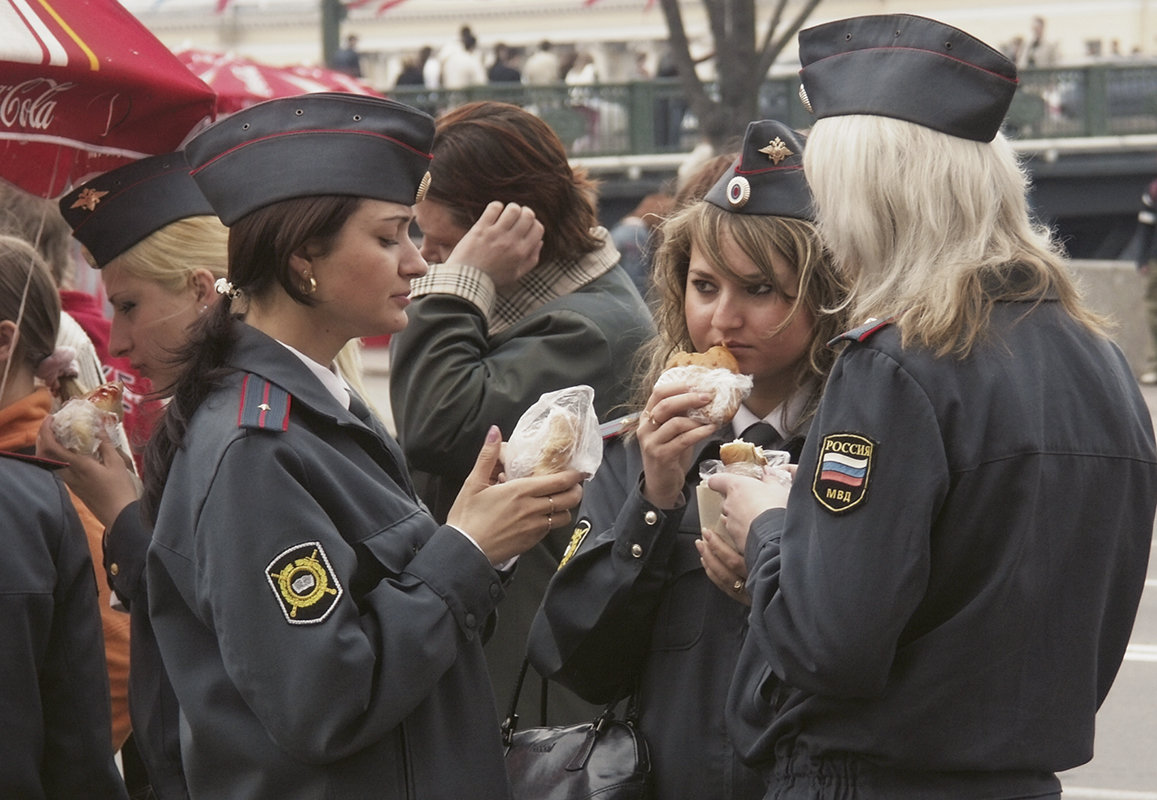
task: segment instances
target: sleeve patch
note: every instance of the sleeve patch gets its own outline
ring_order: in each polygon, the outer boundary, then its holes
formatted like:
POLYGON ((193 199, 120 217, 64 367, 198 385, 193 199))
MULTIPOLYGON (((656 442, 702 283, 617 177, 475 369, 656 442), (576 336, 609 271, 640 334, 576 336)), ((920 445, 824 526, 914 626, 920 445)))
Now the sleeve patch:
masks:
POLYGON ((853 433, 834 433, 824 436, 819 448, 819 463, 816 469, 812 487, 813 496, 822 507, 834 514, 843 514, 860 505, 866 497, 871 475, 876 443, 864 436, 853 433))
POLYGON ((332 611, 343 592, 342 586, 333 570, 320 542, 306 542, 287 549, 272 560, 266 569, 266 577, 288 623, 295 625, 315 624, 324 621, 332 611))

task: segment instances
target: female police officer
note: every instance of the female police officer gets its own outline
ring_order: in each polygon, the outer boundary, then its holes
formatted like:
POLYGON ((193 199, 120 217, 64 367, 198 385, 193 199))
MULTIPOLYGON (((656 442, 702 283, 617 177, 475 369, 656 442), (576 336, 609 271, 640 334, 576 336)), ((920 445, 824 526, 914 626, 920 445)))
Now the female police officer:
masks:
POLYGON ((648 741, 654 765, 655 796, 670 800, 759 798, 763 790, 758 774, 742 766, 724 732, 723 707, 746 624, 743 560, 733 553, 739 571, 729 573, 727 597, 710 585, 696 546, 715 535, 701 529, 695 487, 700 481, 697 461, 718 457, 720 443, 741 435, 756 444, 799 452, 834 356, 824 345, 842 329, 842 314, 830 310, 842 300, 842 283, 823 254, 811 215, 811 198, 802 168, 803 138, 783 123, 763 119, 748 125, 741 153, 703 198, 664 221, 654 269, 659 334, 648 343, 649 366, 637 378, 635 426, 606 444, 603 462, 586 493, 570 556, 552 580, 531 631, 528 650, 535 668, 592 701, 608 702, 637 683, 641 729, 648 741), (726 343, 754 386, 733 419, 722 426, 694 417, 705 397, 686 386, 655 386, 669 356, 677 350, 702 351, 726 343))
POLYGON ((801 32, 802 86, 817 117, 804 159, 823 239, 852 281, 851 314, 866 326, 850 334, 832 372, 786 505, 778 485, 723 475, 709 481, 727 494, 728 531, 745 545, 753 603, 750 627, 728 702, 728 726, 747 761, 761 770, 775 798, 1060 798, 1058 772, 1091 759, 1095 713, 1121 663, 1145 578, 1157 493, 1157 460, 1149 412, 1123 356, 1081 303, 1057 248, 1027 215, 1024 175, 999 127, 1017 86, 1015 68, 1002 55, 962 31, 919 16, 891 15, 840 20, 801 32))
POLYGON ((505 797, 508 793, 495 711, 480 644, 503 590, 498 566, 537 542, 582 496, 577 471, 498 484, 500 434, 493 428, 446 525, 438 526, 417 499, 396 443, 329 367, 341 347, 354 338, 395 333, 405 325, 410 279, 425 273, 425 264, 408 234, 414 201, 422 193, 434 123, 426 114, 390 101, 360 96, 317 94, 267 102, 237 113, 192 139, 186 150, 195 179, 230 232, 229 280, 217 283, 226 297, 193 338, 163 423, 147 450, 145 504, 156 523, 146 566, 150 614, 182 714, 182 753, 191 797, 505 797))

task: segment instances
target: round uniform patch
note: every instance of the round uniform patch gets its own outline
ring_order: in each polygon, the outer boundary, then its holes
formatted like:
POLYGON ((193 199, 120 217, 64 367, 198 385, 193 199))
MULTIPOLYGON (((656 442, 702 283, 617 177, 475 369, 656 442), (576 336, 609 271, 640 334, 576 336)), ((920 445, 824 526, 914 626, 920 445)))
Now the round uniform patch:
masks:
POLYGON ((813 483, 813 495, 822 507, 835 514, 845 513, 859 505, 865 498, 871 474, 875 443, 862 435, 851 433, 835 433, 824 436, 819 449, 819 461, 813 483))
POLYGON ((585 519, 581 519, 577 524, 573 532, 569 543, 560 561, 558 568, 560 570, 571 558, 576 553, 584 539, 591 529, 591 524, 589 520, 585 519))
POLYGON ((744 176, 736 176, 729 181, 726 188, 728 202, 733 206, 737 208, 743 207, 749 200, 751 193, 751 187, 749 182, 744 176))
POLYGON ((271 561, 266 570, 266 576, 289 624, 310 624, 322 622, 335 606, 343 591, 320 542, 309 542, 297 545, 284 551, 271 561))

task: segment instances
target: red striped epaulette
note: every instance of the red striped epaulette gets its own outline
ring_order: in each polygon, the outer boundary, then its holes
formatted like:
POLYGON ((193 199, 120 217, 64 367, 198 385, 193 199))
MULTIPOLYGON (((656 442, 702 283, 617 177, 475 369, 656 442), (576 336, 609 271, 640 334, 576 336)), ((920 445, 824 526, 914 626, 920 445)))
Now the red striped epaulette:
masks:
POLYGON ((238 427, 242 427, 285 432, 288 428, 291 400, 290 394, 277 385, 252 374, 246 374, 242 383, 238 422, 238 427))
POLYGON ((641 414, 635 413, 607 421, 599 426, 599 431, 602 439, 605 440, 615 438, 635 426, 641 414))
POLYGON ((882 320, 875 318, 869 318, 864 324, 840 334, 832 339, 827 343, 829 347, 834 345, 842 341, 850 341, 863 342, 880 330, 891 324, 893 320, 890 317, 882 320))
POLYGON ((4 458, 8 458, 29 463, 42 468, 52 470, 61 469, 70 465, 66 462, 58 461, 54 459, 44 458, 29 454, 10 451, 0 450, 0 457, 4 458))

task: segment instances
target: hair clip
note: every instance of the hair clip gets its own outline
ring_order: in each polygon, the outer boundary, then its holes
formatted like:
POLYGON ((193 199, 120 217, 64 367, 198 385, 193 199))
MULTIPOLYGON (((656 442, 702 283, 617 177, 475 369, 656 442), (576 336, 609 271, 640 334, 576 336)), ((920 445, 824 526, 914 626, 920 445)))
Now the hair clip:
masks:
POLYGON ((239 289, 235 288, 233 284, 226 278, 218 278, 214 284, 215 291, 219 294, 226 296, 231 300, 236 299, 241 293, 239 289))

